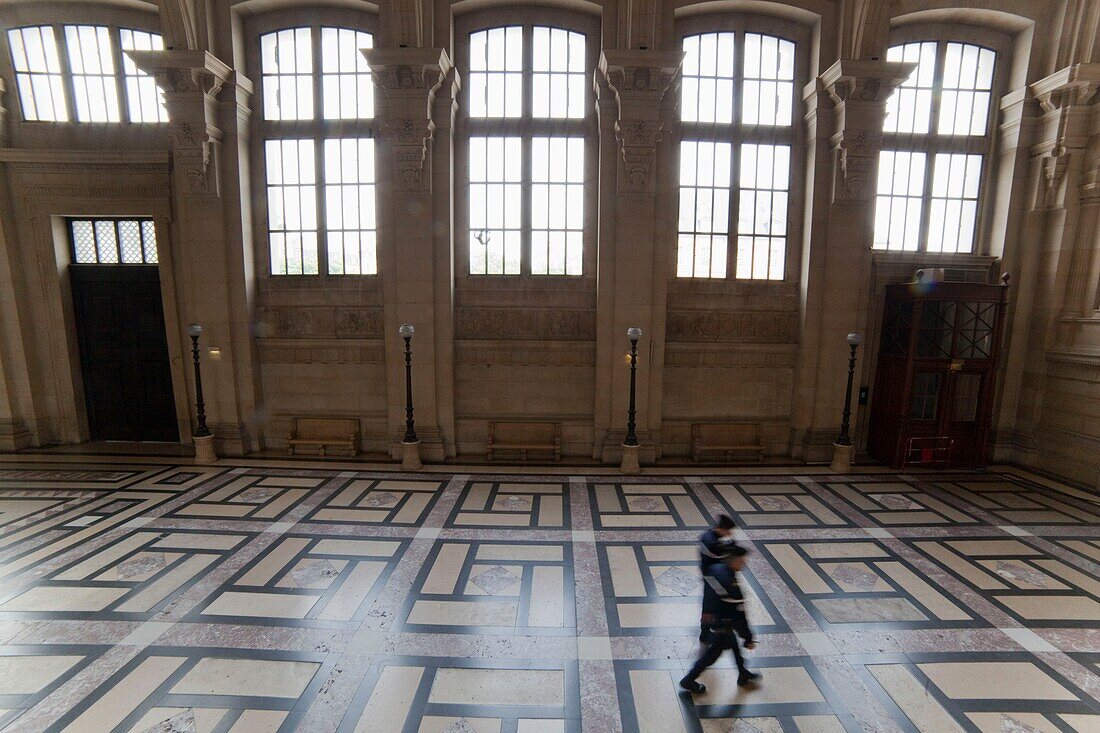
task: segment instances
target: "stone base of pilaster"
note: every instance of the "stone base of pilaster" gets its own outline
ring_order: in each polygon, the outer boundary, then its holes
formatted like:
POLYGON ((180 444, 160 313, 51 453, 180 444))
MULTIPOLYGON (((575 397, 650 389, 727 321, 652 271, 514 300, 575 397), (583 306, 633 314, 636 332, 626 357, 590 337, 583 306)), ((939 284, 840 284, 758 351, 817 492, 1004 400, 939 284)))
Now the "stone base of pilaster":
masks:
POLYGON ((254 443, 248 427, 244 424, 220 423, 208 425, 214 437, 214 448, 217 455, 225 457, 242 457, 259 448, 254 443))
MULTIPOLYGON (((605 437, 601 447, 597 446, 596 456, 605 464, 612 465, 621 463, 623 454, 623 445, 626 435, 626 430, 609 430, 605 437)), ((638 451, 639 461, 644 464, 653 464, 659 456, 658 448, 655 443, 654 438, 650 433, 642 431, 636 431, 636 435, 640 444, 638 451)))
POLYGON ((21 419, 0 420, 0 452, 16 452, 33 446, 33 437, 21 419))
POLYGON ((807 430, 803 432, 800 443, 801 447, 799 458, 806 463, 829 463, 833 457, 833 447, 837 432, 834 428, 828 430, 807 430))
MULTIPOLYGON (((418 425, 416 429, 418 440, 420 460, 427 463, 443 463, 446 459, 446 447, 441 432, 436 428, 422 428, 418 425)), ((404 427, 402 426, 400 434, 394 436, 391 441, 389 451, 391 458, 396 461, 403 461, 405 453, 403 438, 404 434, 404 427)))

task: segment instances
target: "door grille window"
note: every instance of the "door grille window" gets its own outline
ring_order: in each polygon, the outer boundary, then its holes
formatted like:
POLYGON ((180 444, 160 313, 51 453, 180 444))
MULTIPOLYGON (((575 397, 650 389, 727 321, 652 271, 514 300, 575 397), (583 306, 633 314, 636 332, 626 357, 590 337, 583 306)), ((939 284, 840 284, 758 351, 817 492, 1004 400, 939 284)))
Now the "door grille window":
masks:
POLYGON ((70 219, 69 228, 73 262, 77 264, 158 264, 154 221, 150 219, 70 219))

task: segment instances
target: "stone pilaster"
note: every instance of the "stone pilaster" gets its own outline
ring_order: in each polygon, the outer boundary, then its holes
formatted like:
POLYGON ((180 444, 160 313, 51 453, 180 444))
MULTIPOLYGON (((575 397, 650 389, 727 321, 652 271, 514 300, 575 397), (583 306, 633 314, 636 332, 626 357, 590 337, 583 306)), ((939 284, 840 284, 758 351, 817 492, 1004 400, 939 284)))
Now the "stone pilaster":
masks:
MULTIPOLYGON (((810 461, 826 461, 832 456, 832 443, 838 433, 845 390, 848 347, 845 338, 850 331, 867 332, 870 291, 875 189, 886 101, 896 86, 907 78, 914 65, 870 60, 840 60, 826 70, 807 90, 807 174, 815 183, 813 209, 826 212, 809 222, 803 262, 802 283, 805 294, 796 409, 794 454, 810 461), (828 186, 828 192, 818 190, 818 183, 828 186)), ((861 351, 860 359, 872 344, 868 343, 861 351)))
POLYGON ((10 145, 10 134, 8 124, 8 107, 9 101, 4 80, 0 77, 0 147, 6 147, 10 145))
MULTIPOLYGON (((601 314, 597 326, 597 359, 612 366, 599 377, 597 393, 606 390, 610 397, 597 404, 597 456, 606 462, 619 462, 626 422, 630 375, 621 356, 629 350, 626 329, 639 326, 644 333, 639 343, 637 394, 637 432, 642 443, 641 460, 650 461, 654 459, 653 433, 659 429, 659 386, 663 368, 664 319, 655 310, 664 304, 671 260, 655 240, 659 230, 658 181, 669 176, 659 175, 659 148, 669 127, 668 96, 675 93, 682 53, 642 50, 605 50, 601 56, 597 76, 602 137, 613 131, 615 151, 615 174, 605 169, 613 160, 601 155, 601 181, 617 181, 618 196, 614 198, 614 226, 601 228, 599 286, 601 314)), ((601 205, 608 193, 601 191, 601 205)))
MULTIPOLYGON (((377 117, 381 134, 376 138, 380 188, 379 204, 380 268, 384 290, 388 409, 392 456, 399 459, 405 419, 403 344, 396 331, 401 323, 412 323, 417 330, 413 340, 413 389, 416 422, 423 460, 439 461, 454 453, 453 417, 441 421, 441 403, 451 404, 452 396, 441 397, 439 376, 440 336, 450 334, 450 322, 444 325, 437 307, 437 268, 443 264, 436 255, 437 243, 434 230, 433 165, 432 140, 437 128, 435 114, 447 115, 444 125, 450 135, 452 111, 439 111, 435 103, 437 91, 455 79, 451 61, 444 50, 428 48, 382 48, 362 51, 372 69, 372 77, 379 91, 377 117)), ((447 89, 443 97, 453 99, 453 90, 447 89)))
POLYGON ((193 304, 191 312, 181 312, 178 327, 182 340, 186 324, 193 321, 204 325, 203 344, 207 349, 203 375, 208 422, 216 438, 218 455, 241 455, 261 446, 253 440, 263 427, 255 424, 260 382, 251 325, 254 311, 249 295, 254 292, 251 233, 244 230, 241 207, 251 205, 247 181, 228 172, 241 170, 242 149, 246 147, 251 83, 207 51, 170 50, 127 52, 139 68, 153 76, 161 88, 169 117, 168 140, 172 158, 172 193, 174 218, 171 229, 170 261, 160 265, 175 268, 184 302, 193 304), (222 157, 232 162, 223 166, 222 157))

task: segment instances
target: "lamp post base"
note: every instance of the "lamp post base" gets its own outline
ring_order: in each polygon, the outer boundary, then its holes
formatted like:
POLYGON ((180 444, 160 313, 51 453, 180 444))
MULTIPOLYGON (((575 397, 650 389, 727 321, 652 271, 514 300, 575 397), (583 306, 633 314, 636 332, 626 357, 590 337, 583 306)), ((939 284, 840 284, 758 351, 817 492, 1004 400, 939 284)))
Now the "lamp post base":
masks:
POLYGON ((639 456, 640 452, 640 446, 636 445, 624 445, 622 447, 623 451, 620 469, 621 473, 626 474, 637 474, 641 472, 639 456))
POLYGON ((217 456, 214 449, 214 436, 210 435, 206 436, 194 436, 195 456, 195 462, 201 464, 209 464, 217 461, 217 456))
POLYGON ((414 442, 401 442, 402 457, 401 468, 404 471, 413 471, 420 470, 422 466, 420 455, 420 441, 414 442))
POLYGON ((843 474, 849 473, 851 469, 854 452, 854 446, 833 443, 834 450, 833 457, 830 468, 834 473, 843 474))

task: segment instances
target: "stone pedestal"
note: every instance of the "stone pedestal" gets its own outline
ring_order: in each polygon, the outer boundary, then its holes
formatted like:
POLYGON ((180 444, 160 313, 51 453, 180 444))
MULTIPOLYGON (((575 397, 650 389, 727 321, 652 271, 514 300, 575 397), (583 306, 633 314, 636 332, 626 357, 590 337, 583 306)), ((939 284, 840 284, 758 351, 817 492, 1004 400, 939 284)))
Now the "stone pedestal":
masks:
POLYGON ((217 462, 217 456, 214 449, 214 436, 210 435, 206 436, 194 436, 195 458, 195 463, 206 464, 217 462))
POLYGON ((640 451, 640 446, 632 446, 623 444, 622 449, 623 451, 620 469, 622 474, 637 474, 641 472, 639 457, 640 451))
POLYGON ((413 471, 420 470, 422 466, 420 455, 420 441, 414 442, 401 442, 402 458, 401 469, 405 471, 413 471))
POLYGON ((830 468, 834 473, 843 474, 849 473, 851 469, 854 452, 854 446, 835 443, 833 445, 833 457, 830 468))

